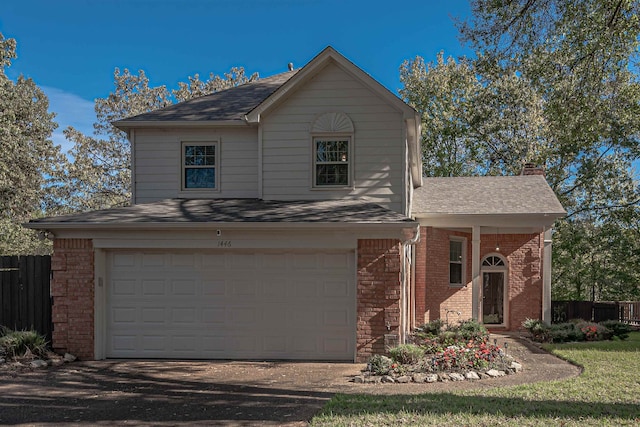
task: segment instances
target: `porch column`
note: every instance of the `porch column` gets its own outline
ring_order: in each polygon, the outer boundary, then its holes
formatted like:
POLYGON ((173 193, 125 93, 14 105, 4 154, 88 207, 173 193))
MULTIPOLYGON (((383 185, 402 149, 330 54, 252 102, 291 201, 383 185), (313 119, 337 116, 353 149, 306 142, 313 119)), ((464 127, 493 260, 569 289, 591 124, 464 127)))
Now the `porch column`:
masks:
POLYGON ((472 259, 472 315, 473 319, 480 321, 480 289, 481 285, 480 268, 480 226, 474 225, 472 228, 472 251, 471 255, 472 259))
POLYGON ((551 314, 551 285, 552 251, 552 228, 545 228, 544 233, 543 265, 543 279, 542 302, 542 321, 547 324, 551 324, 552 317, 551 314))

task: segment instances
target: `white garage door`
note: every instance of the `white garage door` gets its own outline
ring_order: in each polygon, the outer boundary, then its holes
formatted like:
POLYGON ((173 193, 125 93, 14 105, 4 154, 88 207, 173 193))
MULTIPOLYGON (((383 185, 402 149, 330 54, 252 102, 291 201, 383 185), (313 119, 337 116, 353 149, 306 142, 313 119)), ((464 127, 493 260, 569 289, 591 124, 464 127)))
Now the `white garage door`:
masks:
POLYGON ((353 252, 271 252, 254 253, 232 252, 123 252, 108 253, 109 274, 106 305, 107 329, 106 349, 107 357, 128 358, 182 358, 205 359, 226 358, 249 359, 288 359, 353 360, 355 345, 355 269, 353 252))

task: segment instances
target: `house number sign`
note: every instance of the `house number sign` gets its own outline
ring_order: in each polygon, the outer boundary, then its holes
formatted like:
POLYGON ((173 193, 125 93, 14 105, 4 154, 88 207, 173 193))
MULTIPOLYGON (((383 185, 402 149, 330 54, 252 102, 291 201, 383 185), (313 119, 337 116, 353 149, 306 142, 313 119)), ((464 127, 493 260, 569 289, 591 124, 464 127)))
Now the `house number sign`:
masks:
POLYGON ((231 248, 232 246, 232 244, 230 240, 218 240, 217 243, 217 247, 220 248, 231 248))

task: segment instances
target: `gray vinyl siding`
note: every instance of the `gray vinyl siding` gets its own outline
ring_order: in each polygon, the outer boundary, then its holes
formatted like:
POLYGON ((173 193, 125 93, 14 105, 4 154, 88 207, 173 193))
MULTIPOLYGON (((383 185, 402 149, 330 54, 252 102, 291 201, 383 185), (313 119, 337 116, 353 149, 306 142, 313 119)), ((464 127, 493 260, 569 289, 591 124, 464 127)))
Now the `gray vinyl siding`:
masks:
POLYGON ((135 203, 146 203, 169 198, 188 197, 235 198, 258 198, 258 148, 257 127, 248 127, 243 129, 228 128, 199 130, 176 129, 166 130, 152 129, 136 130, 134 147, 135 153, 135 203), (181 141, 219 141, 219 152, 218 191, 201 191, 188 193, 181 191, 181 141))
POLYGON ((373 201, 399 212, 404 211, 403 188, 403 176, 406 172, 402 161, 405 155, 404 126, 402 114, 374 92, 335 64, 330 64, 288 98, 276 109, 262 117, 263 157, 263 198, 268 199, 293 200, 311 200, 349 198, 361 198, 373 201), (313 171, 312 156, 312 140, 309 130, 314 119, 320 114, 327 112, 342 112, 349 116, 354 125, 352 166, 353 170, 353 188, 332 190, 312 188, 313 171))

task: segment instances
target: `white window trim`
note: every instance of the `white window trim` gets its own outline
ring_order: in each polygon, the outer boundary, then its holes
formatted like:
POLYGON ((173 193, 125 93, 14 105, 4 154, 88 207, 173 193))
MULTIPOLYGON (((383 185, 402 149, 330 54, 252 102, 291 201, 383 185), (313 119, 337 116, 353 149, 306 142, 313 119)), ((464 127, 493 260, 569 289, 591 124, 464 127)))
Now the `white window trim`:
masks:
POLYGON ((311 153, 312 161, 311 174, 312 190, 353 190, 353 171, 354 167, 353 152, 354 139, 353 134, 331 133, 315 133, 311 135, 311 153), (317 174, 316 169, 317 163, 316 144, 316 140, 327 140, 329 141, 348 140, 348 158, 347 162, 348 172, 348 181, 346 185, 317 185, 317 174))
POLYGON ((449 286, 453 288, 462 288, 467 286, 466 277, 467 248, 467 239, 463 237, 457 236, 449 236, 449 252, 450 250, 450 244, 452 241, 461 242, 462 244, 462 249, 461 272, 461 283, 451 283, 450 270, 450 265, 452 262, 450 258, 450 251, 448 256, 449 278, 449 286))
POLYGON ((180 192, 191 196, 196 196, 196 193, 203 193, 205 194, 220 191, 220 153, 221 153, 219 140, 208 140, 204 141, 192 140, 183 140, 180 145, 180 192), (185 146, 215 146, 215 165, 213 166, 215 169, 215 188, 186 188, 185 183, 185 146))

